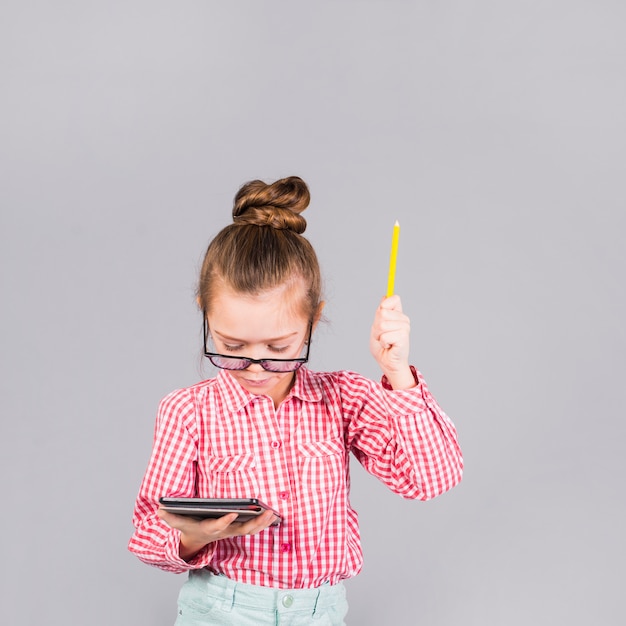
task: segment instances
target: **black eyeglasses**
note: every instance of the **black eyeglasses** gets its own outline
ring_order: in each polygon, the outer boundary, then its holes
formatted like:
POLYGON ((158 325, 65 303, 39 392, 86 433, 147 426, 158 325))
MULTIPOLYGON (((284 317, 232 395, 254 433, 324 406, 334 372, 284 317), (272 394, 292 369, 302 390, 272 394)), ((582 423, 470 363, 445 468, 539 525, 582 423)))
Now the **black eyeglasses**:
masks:
POLYGON ((208 322, 205 315, 205 320, 203 325, 204 343, 204 354, 210 361, 215 366, 221 369, 232 370, 245 370, 252 364, 259 364, 266 371, 285 373, 295 371, 308 361, 312 331, 312 323, 309 323, 306 353, 304 357, 292 359, 274 359, 270 358, 262 359, 257 359, 219 354, 219 353, 210 352, 207 345, 209 336, 208 327, 208 322))

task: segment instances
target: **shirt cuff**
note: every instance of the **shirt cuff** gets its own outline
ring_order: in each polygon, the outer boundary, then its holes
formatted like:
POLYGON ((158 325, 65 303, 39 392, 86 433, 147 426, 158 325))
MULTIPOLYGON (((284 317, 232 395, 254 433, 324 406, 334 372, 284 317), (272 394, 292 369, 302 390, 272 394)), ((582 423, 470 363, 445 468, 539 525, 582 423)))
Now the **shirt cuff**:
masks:
POLYGON ((167 561, 172 563, 178 571, 182 572, 194 569, 200 569, 206 567, 212 560, 215 550, 215 544, 208 544, 201 549, 191 560, 186 561, 180 557, 180 531, 176 530, 170 534, 165 547, 166 557, 167 561))
POLYGON ((403 398, 406 402, 411 398, 415 399, 416 392, 424 408, 434 408, 438 413, 437 404, 429 390, 423 375, 412 364, 410 368, 417 386, 408 389, 394 390, 384 374, 380 383, 386 391, 393 391, 393 398, 403 398))

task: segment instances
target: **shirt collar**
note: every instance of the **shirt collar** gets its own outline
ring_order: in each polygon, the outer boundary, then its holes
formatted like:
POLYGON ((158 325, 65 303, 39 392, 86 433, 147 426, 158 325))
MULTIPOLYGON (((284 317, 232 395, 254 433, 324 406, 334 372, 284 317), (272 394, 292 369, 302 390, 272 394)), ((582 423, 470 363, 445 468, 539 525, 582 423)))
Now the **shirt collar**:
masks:
POLYGON ((323 393, 323 388, 320 379, 304 366, 297 370, 295 382, 287 398, 292 396, 297 397, 306 402, 318 402, 322 399, 323 393))
MULTIPOLYGON (((225 370, 220 370, 217 375, 218 386, 224 402, 230 412, 237 412, 252 401, 256 396, 246 390, 225 370)), ((323 393, 321 381, 319 381, 304 365, 296 371, 296 379, 293 386, 285 400, 286 402, 292 397, 296 397, 306 402, 318 402, 322 399, 323 393)))

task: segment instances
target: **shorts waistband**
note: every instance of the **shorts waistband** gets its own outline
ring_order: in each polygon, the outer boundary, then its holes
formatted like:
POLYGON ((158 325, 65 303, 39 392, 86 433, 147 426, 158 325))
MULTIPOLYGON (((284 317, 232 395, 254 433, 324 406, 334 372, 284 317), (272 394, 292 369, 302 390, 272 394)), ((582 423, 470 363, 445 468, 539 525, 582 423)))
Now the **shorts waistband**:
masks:
POLYGON ((203 587, 207 594, 222 601, 223 610, 228 610, 235 606, 272 610, 280 612, 303 611, 310 611, 312 615, 317 610, 322 610, 345 600, 346 591, 342 582, 334 585, 326 584, 317 588, 305 589, 277 589, 249 584, 236 582, 223 575, 215 574, 205 569, 191 571, 189 577, 192 584, 203 587))

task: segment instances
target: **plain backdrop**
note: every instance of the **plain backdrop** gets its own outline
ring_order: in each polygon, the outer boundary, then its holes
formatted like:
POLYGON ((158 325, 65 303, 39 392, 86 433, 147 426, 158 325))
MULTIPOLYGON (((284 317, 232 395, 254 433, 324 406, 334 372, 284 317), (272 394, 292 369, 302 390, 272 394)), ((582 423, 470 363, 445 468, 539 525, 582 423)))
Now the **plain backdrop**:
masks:
POLYGON ((306 234, 318 251, 325 278, 326 320, 313 340, 313 369, 353 369, 378 379, 377 366, 368 353, 368 328, 385 287, 392 227, 397 218, 402 226, 396 287, 412 320, 412 358, 458 429, 467 467, 462 485, 430 503, 407 501, 393 495, 353 462, 353 503, 360 514, 365 555, 363 574, 348 582, 351 625, 449 626, 620 625, 626 623, 624 604, 625 350, 626 5, 616 0, 440 1, 324 1, 2 0, 0 7, 1 408, 0 467, 2 471, 0 623, 15 626, 169 626, 175 620, 176 596, 184 578, 149 568, 126 551, 133 504, 149 455, 157 403, 169 391, 212 375, 200 357, 201 320, 193 299, 198 266, 209 239, 229 222, 232 198, 243 181, 301 175, 313 193, 306 234))

